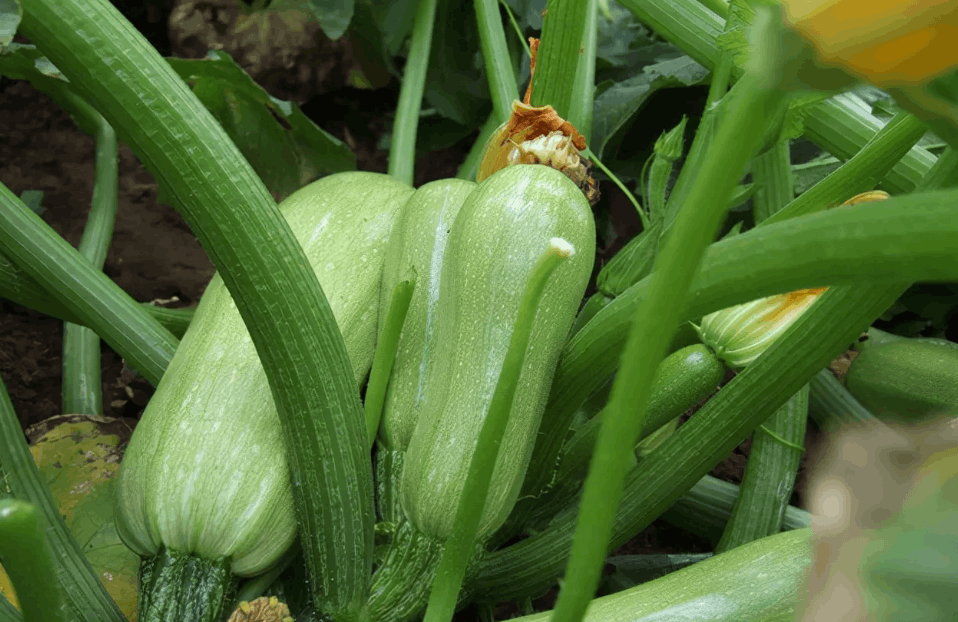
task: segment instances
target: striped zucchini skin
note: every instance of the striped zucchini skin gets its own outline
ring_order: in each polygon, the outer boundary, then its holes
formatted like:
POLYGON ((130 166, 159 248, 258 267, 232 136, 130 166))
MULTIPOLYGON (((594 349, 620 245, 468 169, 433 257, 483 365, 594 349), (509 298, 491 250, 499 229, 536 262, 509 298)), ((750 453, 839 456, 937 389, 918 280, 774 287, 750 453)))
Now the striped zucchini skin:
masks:
MULTIPOLYGON (((583 622, 649 622, 705 620, 719 622, 795 622, 797 609, 804 599, 805 575, 812 562, 811 529, 801 529, 762 538, 660 578, 621 592, 593 600, 583 622)), ((514 619, 514 622, 546 622, 553 613, 549 611, 514 619)))
POLYGON ((415 274, 416 284, 404 324, 387 390, 379 435, 386 448, 405 451, 415 426, 417 411, 422 401, 427 364, 433 360, 429 353, 435 345, 436 315, 440 289, 441 266, 452 225, 462 205, 477 186, 474 182, 456 179, 447 179, 429 183, 419 188, 405 206, 387 247, 380 306, 380 324, 385 319, 396 284, 415 274))
POLYGON ((580 190, 561 173, 542 165, 518 165, 503 169, 484 181, 467 199, 453 225, 442 266, 441 289, 438 305, 436 346, 429 355, 424 399, 406 455, 401 486, 401 501, 407 516, 417 529, 442 541, 449 536, 478 435, 494 391, 517 316, 519 303, 531 270, 552 237, 565 238, 577 251, 556 270, 548 285, 534 321, 532 337, 493 477, 479 531, 480 538, 502 525, 515 502, 524 477, 558 358, 591 275, 595 243, 595 229, 591 210, 580 190))
MULTIPOLYGON (((209 284, 193 320, 134 433, 121 466, 118 485, 118 529, 126 544, 143 557, 155 556, 160 547, 210 560, 232 558, 232 573, 242 576, 254 575, 270 567, 295 539, 296 527, 282 432, 267 380, 247 330, 219 275, 209 284)), ((321 179, 289 196, 280 207, 318 276, 342 332, 358 386, 369 371, 375 346, 379 291, 385 247, 398 214, 414 189, 386 176, 372 173, 343 173, 321 179)))

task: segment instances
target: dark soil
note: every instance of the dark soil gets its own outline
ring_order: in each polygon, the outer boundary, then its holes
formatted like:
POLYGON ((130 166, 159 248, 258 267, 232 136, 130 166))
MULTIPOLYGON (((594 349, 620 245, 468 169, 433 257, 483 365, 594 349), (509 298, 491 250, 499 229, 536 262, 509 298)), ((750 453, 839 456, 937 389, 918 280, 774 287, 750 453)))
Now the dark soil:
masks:
MULTIPOLYGON (((84 226, 92 192, 94 139, 78 130, 70 117, 46 96, 35 91, 28 83, 4 80, 0 84, 0 180, 18 195, 27 190, 43 190, 43 219, 70 243, 77 245, 84 226)), ((173 208, 157 203, 157 184, 125 144, 120 150, 119 212, 113 241, 103 271, 137 301, 165 300, 178 307, 197 303, 214 269, 195 237, 173 208)), ((24 428, 61 413, 60 379, 62 322, 0 298, 0 374, 24 428)), ((389 88, 372 91, 342 88, 325 95, 325 112, 347 120, 329 128, 317 118, 319 124, 349 144, 357 156, 359 170, 386 171, 386 154, 376 148, 380 136, 388 127, 398 91, 394 82, 389 88)), ((118 355, 103 344, 102 357, 103 414, 113 417, 138 417, 153 391, 146 381, 134 379, 118 355)), ((620 553, 698 552, 710 550, 709 542, 659 520, 623 548, 620 553)), ((600 263, 613 255, 640 228, 631 205, 608 184, 601 191, 610 193, 606 205, 611 214, 612 242, 600 250, 600 263)), ((417 183, 453 176, 469 145, 466 141, 449 150, 430 154, 417 162, 417 183)), ((740 483, 748 451, 748 441, 713 471, 714 476, 740 483)), ((317 107, 311 101, 303 106, 309 114, 317 107)))

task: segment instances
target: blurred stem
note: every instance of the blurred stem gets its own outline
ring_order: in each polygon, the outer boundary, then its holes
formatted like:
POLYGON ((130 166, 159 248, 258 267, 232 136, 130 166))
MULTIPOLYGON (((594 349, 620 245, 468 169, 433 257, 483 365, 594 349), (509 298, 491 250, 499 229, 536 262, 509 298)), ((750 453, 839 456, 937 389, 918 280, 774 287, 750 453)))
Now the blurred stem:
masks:
POLYGON ((0 557, 4 563, 4 569, 10 578, 16 591, 20 609, 25 622, 66 622, 62 595, 56 580, 55 566, 51 551, 42 529, 40 511, 33 505, 19 499, 0 500, 0 557))
POLYGON ((419 121, 419 117, 429 62, 436 10, 438 0, 419 0, 417 7, 409 54, 405 68, 394 123, 389 158, 389 174, 412 187, 414 180, 416 153, 416 138, 419 121))
MULTIPOLYGON (((66 88, 64 94, 70 101, 73 109, 86 117, 87 121, 96 128, 95 182, 91 207, 86 226, 78 247, 79 254, 84 257, 97 269, 102 269, 110 244, 116 218, 118 185, 118 144, 115 131, 98 112, 66 88)), ((100 337, 91 329, 65 321, 63 333, 62 382, 62 413, 102 415, 100 337)))
POLYGON ((721 17, 726 17, 729 11, 729 3, 725 0, 698 0, 702 5, 721 17))
POLYGON ((766 225, 821 210, 840 203, 857 194, 873 189, 901 159, 921 138, 927 130, 925 123, 908 112, 900 112, 894 117, 867 142, 862 149, 835 171, 783 208, 768 216, 760 223, 766 225))
POLYGON ((916 185, 915 191, 920 192, 938 188, 946 188, 958 184, 958 150, 948 146, 943 152, 932 167, 916 185))
POLYGON ((766 119, 776 118, 785 96, 778 91, 766 88, 762 77, 746 74, 741 81, 745 86, 738 98, 732 101, 706 158, 675 221, 672 232, 657 259, 649 297, 634 316, 610 399, 608 416, 602 422, 593 458, 583 491, 581 507, 588 510, 579 513, 569 564, 553 617, 553 622, 580 622, 597 586, 634 443, 645 422, 647 404, 653 376, 658 364, 664 356, 684 305, 689 286, 706 248, 714 237, 728 206, 728 200, 744 172, 746 165, 763 138, 766 119))
MULTIPOLYGON (((508 50, 497 1, 493 0, 475 0, 474 5, 477 18, 481 49, 487 73, 494 112, 493 129, 510 118, 512 102, 518 98, 518 88, 511 57, 508 50)), ((482 144, 484 149, 485 140, 482 144)))
POLYGON ((479 135, 473 145, 457 172, 456 178, 471 181, 476 179, 478 168, 484 155, 485 149, 489 140, 492 135, 501 124, 498 120, 496 112, 494 110, 489 116, 480 131, 479 135))

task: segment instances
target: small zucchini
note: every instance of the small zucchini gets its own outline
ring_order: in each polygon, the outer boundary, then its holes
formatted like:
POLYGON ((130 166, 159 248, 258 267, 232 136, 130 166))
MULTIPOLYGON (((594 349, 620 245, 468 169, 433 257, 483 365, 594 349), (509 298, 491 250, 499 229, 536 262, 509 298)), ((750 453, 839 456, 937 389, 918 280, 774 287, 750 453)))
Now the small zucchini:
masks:
POLYGON ((953 416, 958 414, 958 344, 943 340, 917 339, 900 339, 864 348, 850 366, 845 382, 848 391, 863 405, 879 418, 908 422, 924 419, 939 412, 950 412, 953 416))
POLYGON ((396 284, 414 274, 417 282, 406 316, 387 389, 379 435, 386 448, 405 451, 415 426, 416 416, 424 396, 423 392, 427 366, 432 360, 430 353, 435 346, 437 307, 440 293, 442 264, 446 251, 448 238, 458 212, 477 184, 460 179, 447 179, 429 183, 419 188, 406 204, 387 245, 380 305, 380 324, 384 321, 396 284))
MULTIPOLYGON (((203 594, 193 592, 195 598, 184 597, 189 583, 208 582, 205 594, 227 593, 218 586, 232 575, 253 576, 270 568, 293 542, 297 530, 281 426, 263 368, 249 334, 220 276, 214 276, 182 341, 134 433, 121 466, 118 483, 118 530, 125 543, 145 560, 140 569, 151 592, 140 596, 151 608, 141 610, 141 622, 163 619, 216 620, 223 602, 204 602, 203 594)), ((375 348, 379 290, 386 243, 400 211, 414 189, 386 176, 369 173, 342 173, 321 179, 290 196, 279 206, 313 266, 341 330, 359 387, 368 372, 375 348)))
POLYGON ((524 477, 558 358, 591 274, 596 234, 590 206, 576 185, 559 172, 541 165, 515 165, 496 172, 470 194, 453 224, 443 262, 437 314, 437 346, 428 353, 425 395, 407 451, 401 485, 401 500, 406 515, 417 529, 442 541, 449 537, 477 439, 494 391, 518 313, 519 304, 530 273, 552 238, 565 238, 577 251, 556 270, 547 286, 534 323, 531 341, 494 472, 479 531, 480 539, 501 525, 513 507, 524 477))

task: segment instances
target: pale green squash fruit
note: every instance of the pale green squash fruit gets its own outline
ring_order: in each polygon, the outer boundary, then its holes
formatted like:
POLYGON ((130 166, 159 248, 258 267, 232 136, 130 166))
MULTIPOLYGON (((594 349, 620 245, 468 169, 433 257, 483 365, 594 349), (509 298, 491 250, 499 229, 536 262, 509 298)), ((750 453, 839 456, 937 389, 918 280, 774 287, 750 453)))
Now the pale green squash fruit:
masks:
POLYGON ((396 284, 415 276, 416 285, 408 308, 388 385, 379 434, 386 447, 395 450, 405 450, 416 424, 416 414, 423 400, 427 365, 434 360, 430 354, 435 345, 441 270, 451 228, 460 208, 478 184, 460 179, 447 179, 429 183, 419 188, 408 202, 391 236, 386 254, 380 308, 380 324, 384 321, 396 284))
POLYGON ((515 503, 529 460, 557 362, 592 271, 596 231, 590 207, 580 190, 561 173, 543 165, 518 165, 499 170, 471 193, 455 219, 445 252, 437 314, 436 347, 428 354, 425 394, 405 457, 400 495, 406 515, 417 529, 442 541, 449 536, 478 435, 494 391, 518 313, 519 304, 531 270, 553 238, 563 238, 575 247, 575 255, 563 262, 550 279, 535 317, 532 336, 492 479, 479 533, 481 538, 502 524, 515 503))
MULTIPOLYGON (((155 555, 162 544, 171 550, 213 560, 232 557, 232 572, 242 576, 254 575, 270 567, 295 539, 296 525, 281 426, 263 369, 244 323, 218 274, 209 284, 191 324, 136 429, 121 466, 118 487, 118 527, 125 543, 144 558, 155 555)), ((382 174, 352 172, 328 176, 294 193, 279 206, 317 274, 346 344, 358 388, 369 371, 374 353, 378 315, 378 301, 385 246, 398 215, 413 189, 382 174)))

